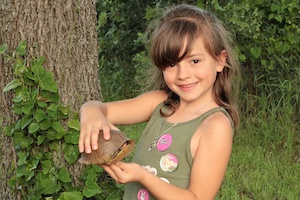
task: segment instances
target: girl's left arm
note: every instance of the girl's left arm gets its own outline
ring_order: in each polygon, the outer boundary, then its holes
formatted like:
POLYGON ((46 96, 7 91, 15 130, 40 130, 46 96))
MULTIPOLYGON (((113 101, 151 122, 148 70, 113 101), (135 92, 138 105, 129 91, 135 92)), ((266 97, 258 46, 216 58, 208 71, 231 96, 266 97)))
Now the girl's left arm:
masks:
POLYGON ((214 199, 221 185, 231 153, 232 145, 232 130, 230 122, 226 116, 222 114, 219 114, 208 117, 197 131, 201 131, 198 147, 195 152, 194 159, 191 171, 190 182, 188 189, 182 189, 165 182, 148 171, 141 166, 135 163, 127 163, 121 162, 108 166, 102 166, 117 183, 140 182, 156 199, 171 200, 199 200, 214 199))

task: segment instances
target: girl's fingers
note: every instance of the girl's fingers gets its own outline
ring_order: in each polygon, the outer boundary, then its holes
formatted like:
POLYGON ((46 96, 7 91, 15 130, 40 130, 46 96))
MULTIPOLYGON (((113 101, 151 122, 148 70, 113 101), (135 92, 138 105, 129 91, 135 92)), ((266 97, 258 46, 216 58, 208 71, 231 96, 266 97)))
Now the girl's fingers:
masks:
POLYGON ((93 150, 97 150, 98 148, 98 139, 100 131, 99 128, 96 128, 92 130, 90 139, 91 141, 92 148, 93 150))
POLYGON ((118 184, 118 178, 115 174, 113 170, 112 171, 111 166, 103 165, 100 166, 108 173, 111 178, 113 178, 118 184))

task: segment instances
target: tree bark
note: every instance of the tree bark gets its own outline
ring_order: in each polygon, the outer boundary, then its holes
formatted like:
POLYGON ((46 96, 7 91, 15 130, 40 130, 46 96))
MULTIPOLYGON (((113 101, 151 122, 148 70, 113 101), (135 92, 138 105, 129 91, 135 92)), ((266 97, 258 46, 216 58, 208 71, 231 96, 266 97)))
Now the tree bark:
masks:
MULTIPOLYGON (((98 71, 99 72, 96 25, 97 20, 96 5, 96 0, 57 0, 53 1, 49 0, 0 0, 0 44, 7 43, 10 50, 14 50, 21 40, 27 41, 27 52, 26 59, 30 59, 31 57, 46 56, 44 67, 48 70, 52 71, 55 79, 59 87, 59 92, 62 102, 74 111, 78 111, 82 103, 88 100, 95 99, 102 99, 101 95, 98 71)), ((10 178, 8 172, 11 167, 12 155, 14 155, 14 151, 11 139, 5 136, 3 132, 3 127, 11 123, 15 118, 11 112, 12 100, 12 93, 2 93, 3 87, 13 79, 12 66, 8 63, 4 63, 4 59, 0 56, 0 87, 1 91, 0 98, 0 133, 1 139, 0 143, 1 153, 0 157, 1 163, 0 175, 1 179, 0 184, 0 199, 19 199, 20 196, 13 194, 7 184, 7 180, 10 178)), ((74 165, 71 170, 75 175, 81 172, 80 165, 74 165)))

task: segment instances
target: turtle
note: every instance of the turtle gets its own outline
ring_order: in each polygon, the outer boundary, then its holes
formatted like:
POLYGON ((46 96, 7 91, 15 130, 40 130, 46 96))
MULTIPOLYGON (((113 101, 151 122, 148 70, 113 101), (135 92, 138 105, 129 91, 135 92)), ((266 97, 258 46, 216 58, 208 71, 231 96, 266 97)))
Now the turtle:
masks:
POLYGON ((79 159, 79 163, 86 164, 88 164, 109 165, 121 160, 129 155, 133 150, 135 142, 131 139, 127 137, 124 133, 118 130, 112 130, 114 129, 110 130, 110 139, 106 141, 103 137, 103 132, 101 129, 98 139, 98 149, 96 150, 92 150, 91 154, 81 153, 81 158, 79 159))

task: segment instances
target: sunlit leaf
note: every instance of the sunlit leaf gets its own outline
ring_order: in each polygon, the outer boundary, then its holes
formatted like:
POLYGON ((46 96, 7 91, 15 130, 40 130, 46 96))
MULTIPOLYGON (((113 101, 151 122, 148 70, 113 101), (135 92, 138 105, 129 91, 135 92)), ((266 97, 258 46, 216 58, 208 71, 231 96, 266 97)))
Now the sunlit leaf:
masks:
POLYGON ((38 123, 46 118, 47 116, 43 110, 39 109, 37 110, 36 110, 34 114, 34 118, 38 123))
POLYGON ((89 198, 95 196, 96 194, 100 194, 102 192, 101 189, 97 183, 93 181, 88 180, 86 181, 85 182, 86 189, 85 187, 82 192, 83 193, 85 197, 89 198))
POLYGON ((5 92, 9 91, 16 88, 21 85, 22 85, 21 81, 19 79, 15 79, 9 83, 4 87, 2 91, 5 92))
POLYGON ((78 157, 80 153, 79 152, 78 147, 77 145, 73 145, 64 143, 63 146, 64 156, 65 160, 69 163, 67 164, 72 164, 77 161, 78 157))
POLYGON ((72 120, 68 122, 68 127, 74 129, 78 131, 80 131, 80 124, 78 119, 75 120, 75 119, 72 120))
POLYGON ((20 56, 24 56, 26 53, 26 48, 27 44, 26 41, 23 41, 19 43, 19 46, 18 44, 16 51, 17 49, 17 54, 20 56))
POLYGON ((70 177, 69 171, 68 171, 66 167, 62 167, 58 172, 58 176, 59 180, 61 180, 63 182, 68 183, 66 182, 71 182, 72 180, 70 177))
POLYGON ((82 200, 83 198, 83 196, 81 192, 75 191, 71 191, 69 192, 64 192, 59 196, 58 200, 82 200))
POLYGON ((64 136, 64 141, 67 143, 72 144, 76 144, 74 145, 78 144, 79 138, 79 132, 77 131, 73 131, 75 132, 70 132, 64 136))
POLYGON ((3 54, 7 49, 8 45, 6 44, 4 44, 0 46, 0 54, 3 54))
POLYGON ((39 124, 35 123, 32 123, 29 125, 29 129, 28 130, 30 134, 34 133, 38 131, 40 127, 39 124))

